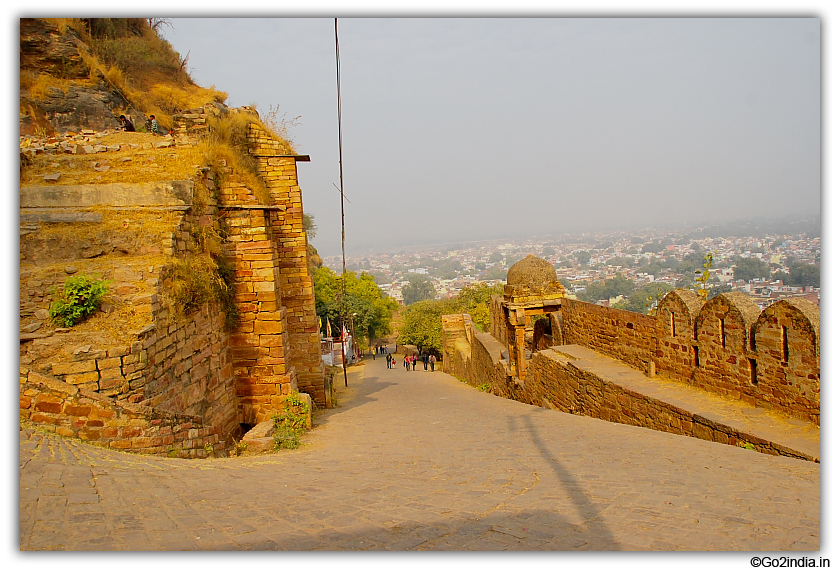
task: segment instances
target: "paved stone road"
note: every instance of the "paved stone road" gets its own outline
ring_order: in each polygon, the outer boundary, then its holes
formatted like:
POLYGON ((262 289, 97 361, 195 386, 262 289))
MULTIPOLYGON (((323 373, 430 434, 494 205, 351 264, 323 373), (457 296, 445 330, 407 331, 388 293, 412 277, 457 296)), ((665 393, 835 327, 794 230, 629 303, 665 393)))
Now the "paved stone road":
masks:
POLYGON ((263 549, 296 550, 814 550, 820 549, 819 465, 679 436, 541 409, 485 394, 440 372, 387 370, 382 358, 351 369, 349 389, 342 389, 339 408, 321 413, 303 448, 266 456, 189 461, 122 454, 27 430, 20 431, 20 549, 120 550, 263 549))

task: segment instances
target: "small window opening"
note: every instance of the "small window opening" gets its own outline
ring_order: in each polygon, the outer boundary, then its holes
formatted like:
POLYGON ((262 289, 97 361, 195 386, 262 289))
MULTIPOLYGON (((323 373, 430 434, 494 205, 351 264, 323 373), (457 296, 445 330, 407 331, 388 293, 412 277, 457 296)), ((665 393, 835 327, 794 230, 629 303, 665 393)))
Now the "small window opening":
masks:
POLYGON ((748 360, 749 364, 750 374, 750 381, 753 386, 758 386, 757 364, 756 359, 750 358, 748 360))
POLYGON ((698 346, 692 346, 693 350, 693 353, 694 367, 699 367, 700 365, 699 348, 698 346))
POLYGON ((676 337, 676 322, 675 315, 672 311, 670 314, 670 318, 671 330, 672 337, 676 337))
POLYGON ((788 333, 788 329, 785 325, 782 328, 782 346, 783 360, 785 363, 789 362, 790 355, 789 348, 788 333))
POLYGON ((719 320, 719 339, 722 347, 725 348, 726 346, 726 338, 724 324, 724 319, 722 318, 720 319, 719 320))

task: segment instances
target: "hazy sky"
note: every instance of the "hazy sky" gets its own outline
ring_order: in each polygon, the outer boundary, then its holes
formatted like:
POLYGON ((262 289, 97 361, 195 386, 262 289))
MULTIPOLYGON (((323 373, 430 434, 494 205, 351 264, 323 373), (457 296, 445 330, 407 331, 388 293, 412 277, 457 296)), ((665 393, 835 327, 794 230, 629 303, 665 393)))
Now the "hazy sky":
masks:
MULTIPOLYGON (((382 250, 395 246, 688 222, 720 221, 752 216, 818 215, 820 211, 820 20, 816 18, 477 18, 338 19, 339 32, 348 254, 382 250)), ((305 210, 315 216, 319 231, 313 243, 324 256, 340 253, 339 171, 334 24, 332 18, 174 18, 166 36, 183 56, 189 51, 191 72, 196 82, 228 92, 230 106, 256 104, 262 113, 277 104, 288 119, 301 116, 291 133, 300 153, 311 155, 312 163, 298 163, 305 210)))

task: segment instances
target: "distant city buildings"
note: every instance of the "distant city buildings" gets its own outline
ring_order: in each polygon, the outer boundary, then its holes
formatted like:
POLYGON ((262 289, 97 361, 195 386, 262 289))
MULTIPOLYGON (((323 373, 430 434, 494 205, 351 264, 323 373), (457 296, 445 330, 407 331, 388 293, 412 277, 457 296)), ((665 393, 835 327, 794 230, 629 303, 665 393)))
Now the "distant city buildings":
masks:
MULTIPOLYGON (((619 275, 631 280, 637 289, 652 283, 661 283, 676 287, 686 287, 694 284, 694 269, 702 266, 703 256, 710 252, 715 256, 708 287, 730 287, 748 294, 762 308, 781 298, 802 297, 819 304, 821 290, 815 286, 792 286, 789 279, 790 267, 797 264, 812 265, 820 262, 821 238, 804 235, 777 235, 714 237, 693 237, 688 233, 647 230, 641 232, 618 232, 515 241, 503 240, 461 245, 460 249, 416 247, 406 251, 352 257, 347 259, 347 270, 371 273, 386 294, 402 303, 402 289, 410 276, 420 275, 432 282, 438 298, 455 297, 464 287, 482 281, 490 285, 505 282, 507 267, 530 254, 545 258, 555 266, 558 276, 567 286, 567 295, 583 294, 592 283, 603 283, 619 275), (736 267, 738 259, 754 259, 771 275, 750 280, 736 279, 736 267)), ((323 260, 334 270, 340 271, 340 256, 323 260)), ((596 301, 609 305, 625 299, 614 297, 596 301)))

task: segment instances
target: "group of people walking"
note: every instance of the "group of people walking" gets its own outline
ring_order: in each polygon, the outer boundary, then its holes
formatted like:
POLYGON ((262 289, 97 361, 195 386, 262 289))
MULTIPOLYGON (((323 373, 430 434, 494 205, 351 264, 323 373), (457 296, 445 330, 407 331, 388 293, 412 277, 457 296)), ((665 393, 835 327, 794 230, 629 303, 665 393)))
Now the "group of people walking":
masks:
MULTIPOLYGON (((403 359, 403 366, 407 371, 416 370, 416 366, 419 359, 421 361, 425 370, 434 372, 434 367, 437 360, 434 354, 424 354, 420 358, 415 354, 413 355, 406 355, 403 359)), ((391 369, 395 368, 397 360, 389 353, 386 353, 387 368, 391 369)))

